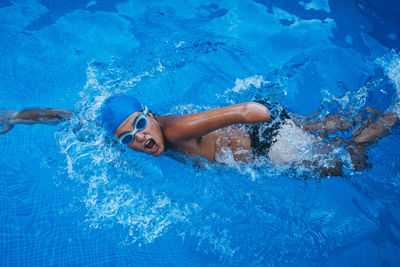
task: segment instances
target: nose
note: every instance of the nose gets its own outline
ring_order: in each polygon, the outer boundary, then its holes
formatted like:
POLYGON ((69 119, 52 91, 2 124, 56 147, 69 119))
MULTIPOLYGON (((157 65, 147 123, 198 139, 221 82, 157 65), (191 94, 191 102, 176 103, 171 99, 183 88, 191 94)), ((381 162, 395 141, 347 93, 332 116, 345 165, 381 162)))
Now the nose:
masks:
POLYGON ((145 140, 145 135, 141 132, 143 131, 139 131, 135 133, 135 138, 139 143, 145 140))

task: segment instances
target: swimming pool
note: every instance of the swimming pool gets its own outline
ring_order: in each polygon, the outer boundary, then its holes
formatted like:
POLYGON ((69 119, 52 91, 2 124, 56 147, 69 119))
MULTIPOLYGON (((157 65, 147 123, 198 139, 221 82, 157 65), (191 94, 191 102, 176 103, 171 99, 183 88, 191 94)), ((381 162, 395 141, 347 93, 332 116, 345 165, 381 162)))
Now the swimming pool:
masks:
POLYGON ((0 5, 0 71, 2 79, 0 86, 0 109, 22 109, 32 107, 48 107, 72 109, 76 112, 69 122, 55 126, 41 125, 18 125, 11 132, 0 136, 0 207, 1 266, 93 265, 174 266, 311 266, 396 266, 400 260, 400 142, 398 129, 372 146, 367 155, 372 167, 362 172, 352 172, 345 178, 320 178, 270 165, 242 165, 231 162, 226 166, 207 164, 201 168, 189 159, 175 160, 167 156, 156 158, 123 150, 107 142, 97 123, 98 110, 105 97, 120 92, 132 92, 155 113, 188 113, 250 100, 257 94, 277 100, 292 112, 308 115, 322 107, 326 112, 350 112, 366 106, 399 112, 400 68, 400 4, 394 1, 343 0, 267 1, 175 1, 1 0, 0 5))

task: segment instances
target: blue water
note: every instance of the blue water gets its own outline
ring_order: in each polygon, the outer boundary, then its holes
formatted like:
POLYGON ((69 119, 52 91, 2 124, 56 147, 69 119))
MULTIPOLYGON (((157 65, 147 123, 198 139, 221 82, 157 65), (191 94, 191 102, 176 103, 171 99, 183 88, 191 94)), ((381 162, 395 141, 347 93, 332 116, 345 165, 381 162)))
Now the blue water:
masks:
POLYGON ((57 125, 17 125, 11 132, 0 136, 0 266, 69 266, 80 265, 103 266, 398 266, 400 259, 400 143, 398 128, 370 148, 367 154, 372 167, 360 172, 349 170, 346 178, 322 178, 288 168, 280 168, 269 163, 242 165, 228 160, 224 166, 202 162, 200 168, 194 159, 173 159, 167 155, 157 158, 124 150, 108 142, 97 123, 98 109, 105 98, 120 91, 133 93, 157 114, 188 113, 250 100, 259 95, 279 101, 291 112, 308 115, 322 108, 327 113, 351 114, 366 106, 400 113, 400 5, 398 1, 342 0, 269 1, 265 0, 220 1, 50 0, 0 0, 0 110, 48 107, 72 109, 75 113, 69 122, 57 125))

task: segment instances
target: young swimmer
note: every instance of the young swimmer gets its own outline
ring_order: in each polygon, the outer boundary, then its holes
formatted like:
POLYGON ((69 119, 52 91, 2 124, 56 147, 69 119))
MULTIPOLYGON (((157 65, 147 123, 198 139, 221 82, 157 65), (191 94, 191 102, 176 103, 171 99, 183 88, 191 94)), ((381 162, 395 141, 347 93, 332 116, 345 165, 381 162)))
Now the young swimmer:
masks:
MULTIPOLYGON (((152 113, 133 96, 125 95, 114 95, 105 100, 100 111, 100 121, 107 134, 122 144, 134 150, 157 156, 169 149, 187 155, 204 157, 211 162, 222 162, 228 151, 235 161, 244 162, 251 162, 257 155, 267 157, 275 164, 285 166, 304 166, 323 175, 343 175, 342 168, 342 162, 330 153, 332 149, 344 144, 351 157, 355 170, 362 170, 367 166, 365 154, 366 147, 389 133, 398 119, 395 113, 380 114, 376 111, 365 109, 371 114, 375 112, 375 119, 369 120, 358 127, 355 122, 349 122, 344 118, 331 115, 321 121, 313 123, 305 123, 294 119, 297 115, 291 115, 278 105, 265 101, 243 103, 192 114, 159 116, 152 113), (354 125, 352 133, 353 138, 348 141, 335 139, 331 141, 328 134, 348 130, 354 125), (302 154, 302 148, 310 145, 314 147, 314 152, 329 159, 322 164, 316 157, 305 158, 302 154), (246 124, 246 127, 233 127, 238 124, 246 124), (321 140, 326 139, 330 144, 321 140)), ((51 123, 65 120, 73 113, 69 110, 51 109, 31 109, 18 112, 12 111, 6 111, 0 112, 0 123, 3 127, 0 133, 4 133, 12 129, 15 124, 51 123)), ((309 149, 306 154, 311 154, 309 149)))
MULTIPOLYGON (((217 130, 222 130, 226 126, 242 123, 249 123, 266 122, 270 120, 270 114, 268 108, 261 104, 253 102, 244 103, 197 113, 184 115, 171 115, 161 116, 155 115, 148 111, 147 107, 143 106, 133 96, 117 95, 107 99, 102 106, 101 111, 101 121, 104 128, 109 135, 112 136, 122 144, 134 150, 157 156, 161 154, 167 149, 202 157, 214 162, 219 149, 216 144, 219 136, 225 133, 217 130)), ((250 144, 248 136, 233 132, 229 138, 229 143, 231 151, 236 151, 240 149, 250 150, 250 144)), ((245 158, 240 155, 236 158, 237 161, 245 158)))

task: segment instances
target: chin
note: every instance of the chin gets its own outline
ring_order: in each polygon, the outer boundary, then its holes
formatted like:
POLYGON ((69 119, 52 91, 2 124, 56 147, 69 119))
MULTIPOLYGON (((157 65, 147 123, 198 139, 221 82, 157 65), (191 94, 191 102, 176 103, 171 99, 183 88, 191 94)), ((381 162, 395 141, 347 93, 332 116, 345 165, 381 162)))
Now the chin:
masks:
POLYGON ((161 147, 160 145, 160 147, 157 152, 158 153, 153 154, 153 156, 157 157, 161 155, 164 151, 164 147, 163 146, 161 147))

